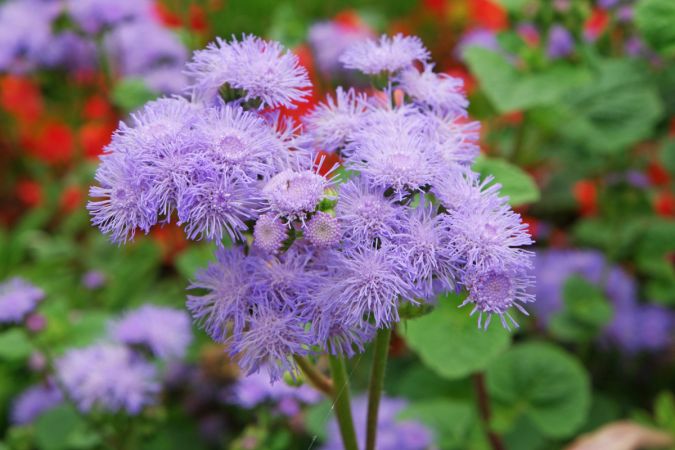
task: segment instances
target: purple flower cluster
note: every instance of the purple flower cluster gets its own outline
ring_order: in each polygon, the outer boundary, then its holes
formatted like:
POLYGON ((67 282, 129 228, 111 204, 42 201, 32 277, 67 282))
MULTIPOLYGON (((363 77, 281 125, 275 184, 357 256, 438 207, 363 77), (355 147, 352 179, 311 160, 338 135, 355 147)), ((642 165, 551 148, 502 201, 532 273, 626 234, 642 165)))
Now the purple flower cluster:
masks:
POLYGON ((605 327, 602 338, 631 353, 642 351, 657 351, 673 344, 672 328, 675 323, 675 315, 668 309, 657 305, 641 304, 638 300, 637 286, 634 279, 620 267, 610 265, 600 252, 588 250, 549 250, 536 253, 535 264, 537 281, 535 310, 539 319, 545 326, 556 313, 562 310, 564 306, 562 292, 566 281, 572 276, 577 275, 600 287, 613 305, 613 318, 605 327))
POLYGON ((355 44, 342 55, 346 65, 388 79, 388 88, 371 96, 342 88, 303 118, 301 128, 286 120, 274 107, 292 108, 303 101, 310 83, 297 58, 275 43, 248 36, 228 42, 221 40, 196 53, 187 70, 191 77, 191 98, 166 98, 150 103, 119 128, 101 160, 89 205, 93 223, 118 243, 175 218, 190 239, 208 239, 218 243, 214 261, 195 276, 187 303, 190 313, 215 341, 224 343, 246 373, 267 372, 272 381, 298 369, 293 357, 326 351, 349 356, 362 351, 376 329, 390 327, 400 320, 398 309, 403 302, 415 305, 433 300, 442 291, 467 288, 466 301, 479 316, 479 325, 487 327, 495 313, 506 328, 516 324, 509 311, 531 301, 530 253, 520 248, 532 242, 519 215, 513 212, 491 177, 482 181, 470 168, 478 153, 478 123, 467 120, 467 103, 460 80, 433 71, 428 52, 418 38, 398 36, 355 44), (346 170, 341 174, 316 155, 318 149, 339 153, 346 170))
POLYGON ((128 312, 120 319, 112 324, 109 335, 116 341, 128 345, 138 345, 147 347, 155 357, 163 359, 183 358, 192 339, 191 325, 189 316, 184 312, 179 310, 147 304, 135 310, 128 312))
POLYGON ((102 58, 97 53, 102 50, 111 70, 116 76, 142 79, 150 89, 164 93, 180 92, 186 85, 186 78, 182 73, 182 68, 187 59, 187 50, 177 35, 159 23, 153 11, 154 0, 76 0, 46 2, 38 0, 10 0, 0 5, 0 72, 25 73, 41 68, 58 68, 73 71, 90 70, 96 67, 102 58), (71 19, 73 27, 63 29, 54 22, 65 14, 71 19), (99 37, 103 39, 103 48, 96 48, 99 37))
MULTIPOLYGON (((413 420, 398 420, 397 416, 406 408, 405 400, 394 398, 383 397, 380 402, 380 407, 377 424, 377 450, 423 450, 429 448, 433 443, 433 438, 430 430, 422 424, 413 420)), ((366 430, 367 399, 363 396, 355 398, 352 402, 353 416, 356 426, 357 442, 365 444, 366 430)), ((343 447, 337 421, 329 422, 327 439, 321 450, 341 450, 343 447)))
POLYGON ((154 366, 126 347, 113 344, 98 344, 85 348, 69 350, 56 361, 56 376, 67 393, 68 398, 72 400, 81 411, 88 412, 95 409, 113 412, 123 411, 132 415, 140 413, 145 406, 154 403, 160 386, 156 380, 156 371, 154 366))
POLYGON ((271 383, 267 377, 261 374, 253 374, 241 378, 232 386, 231 391, 227 397, 229 402, 247 409, 251 409, 259 405, 269 402, 275 404, 278 411, 285 416, 293 416, 299 413, 302 404, 312 404, 318 402, 321 398, 321 394, 314 389, 305 385, 299 386, 291 386, 285 383, 271 383))
POLYGON ((63 397, 61 393, 53 384, 48 382, 48 383, 33 386, 22 392, 13 402, 11 412, 11 422, 16 425, 25 425, 31 423, 42 414, 59 405, 63 402, 63 397))
POLYGON ((14 277, 0 284, 0 324, 15 324, 19 323, 30 313, 36 308, 38 304, 45 296, 44 291, 23 279, 18 277, 14 277))

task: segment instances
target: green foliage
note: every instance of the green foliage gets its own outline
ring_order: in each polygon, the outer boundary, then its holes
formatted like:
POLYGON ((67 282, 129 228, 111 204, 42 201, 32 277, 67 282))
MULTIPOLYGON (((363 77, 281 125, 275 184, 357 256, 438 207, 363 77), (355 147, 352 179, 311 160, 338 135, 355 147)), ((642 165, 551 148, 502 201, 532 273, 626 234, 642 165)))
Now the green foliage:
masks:
POLYGON ((491 397, 496 405, 494 426, 503 431, 511 429, 521 416, 527 417, 542 435, 554 438, 563 438, 571 436, 583 425, 590 407, 590 384, 587 373, 575 358, 552 344, 532 342, 516 346, 493 361, 487 369, 487 386, 491 397))
POLYGON ((555 314, 550 324, 550 330, 557 337, 563 340, 582 342, 588 341, 596 336, 602 328, 612 317, 612 308, 599 287, 580 276, 572 276, 566 281, 563 291, 564 306, 563 310, 555 314))
POLYGON ((421 402, 417 402, 410 405, 399 415, 399 419, 410 419, 418 421, 426 425, 435 432, 436 444, 443 450, 464 449, 466 441, 471 426, 476 420, 475 412, 471 404, 442 399, 421 402))
POLYGON ((158 93, 151 90, 147 86, 143 80, 136 78, 125 78, 116 84, 113 89, 111 96, 112 102, 123 111, 128 112, 136 110, 147 102, 158 97, 158 93))
POLYGON ((662 165, 668 170, 671 175, 675 177, 675 139, 670 138, 664 144, 661 149, 660 158, 662 165))
POLYGON ((577 86, 573 95, 564 96, 562 103, 554 108, 556 112, 550 126, 563 136, 593 151, 605 153, 618 152, 649 136, 663 113, 663 107, 656 87, 642 64, 635 61, 611 59, 599 62, 593 78, 583 85, 577 86))
POLYGON ((0 361, 9 362, 18 362, 28 357, 33 349, 28 337, 23 329, 19 328, 11 328, 8 330, 0 333, 0 361))
POLYGON ((466 59, 472 72, 480 80, 481 87, 498 112, 505 113, 554 104, 561 100, 568 92, 589 81, 589 74, 585 69, 577 68, 562 63, 534 73, 521 73, 504 56, 483 48, 473 47, 466 50, 466 59))
POLYGON ((539 189, 531 176, 526 172, 520 168, 502 159, 494 158, 486 158, 480 155, 473 167, 476 171, 480 172, 483 177, 490 175, 494 176, 496 182, 502 185, 501 193, 509 198, 509 202, 513 207, 538 201, 540 197, 539 189))
POLYGON ((670 57, 675 56, 675 28, 673 25, 675 22, 675 3, 670 0, 642 0, 637 3, 635 10, 635 23, 645 39, 653 49, 665 56, 670 57))
POLYGON ((43 450, 63 450, 73 448, 73 441, 77 441, 81 439, 85 425, 83 421, 72 406, 64 405, 55 408, 41 415, 35 422, 35 439, 39 448, 43 450))
POLYGON ((420 357, 424 363, 438 374, 449 379, 461 378, 484 369, 487 365, 510 345, 510 334, 501 327, 494 324, 487 330, 481 330, 477 328, 476 317, 470 317, 468 310, 456 308, 460 301, 460 296, 448 294, 438 298, 438 305, 432 313, 405 323, 400 329, 408 344, 420 357))

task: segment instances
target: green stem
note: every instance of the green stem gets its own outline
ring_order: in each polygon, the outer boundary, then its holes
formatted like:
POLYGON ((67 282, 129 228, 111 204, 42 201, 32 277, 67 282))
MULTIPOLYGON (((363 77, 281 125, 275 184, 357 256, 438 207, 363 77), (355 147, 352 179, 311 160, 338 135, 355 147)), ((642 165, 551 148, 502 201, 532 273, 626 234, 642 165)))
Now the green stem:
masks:
POLYGON ((334 386, 333 395, 335 413, 337 418, 343 444, 345 450, 358 450, 358 446, 354 426, 351 409, 349 388, 345 362, 342 357, 329 354, 329 360, 334 386))
POLYGON ((379 407, 383 386, 389 348, 389 344, 392 332, 391 328, 382 328, 378 330, 374 346, 374 357, 369 386, 367 420, 366 450, 375 450, 377 433, 378 415, 379 407))
POLYGON ((528 113, 524 112, 522 121, 517 129, 514 141, 514 146, 511 155, 511 161, 517 164, 522 162, 523 157, 525 150, 525 146, 526 136, 528 125, 528 119, 527 114, 528 113))
POLYGON ((308 360, 304 356, 294 355, 293 357, 303 373, 312 384, 316 388, 329 397, 333 397, 333 382, 325 376, 308 360))
POLYGON ((472 375, 476 401, 479 412, 482 427, 493 450, 506 450, 505 444, 503 442, 501 436, 492 430, 490 425, 491 415, 490 402, 485 383, 485 378, 483 373, 478 372, 472 375))

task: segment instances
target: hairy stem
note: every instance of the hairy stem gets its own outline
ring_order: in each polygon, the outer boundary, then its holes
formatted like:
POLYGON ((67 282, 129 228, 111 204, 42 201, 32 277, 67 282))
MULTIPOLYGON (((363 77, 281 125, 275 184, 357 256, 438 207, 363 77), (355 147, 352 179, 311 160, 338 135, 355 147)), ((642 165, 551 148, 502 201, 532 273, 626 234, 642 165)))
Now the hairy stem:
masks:
POLYGON ((358 445, 356 437, 352 415, 348 380, 345 363, 343 357, 329 354, 329 359, 334 386, 333 393, 334 407, 344 447, 345 450, 358 450, 358 445))
POLYGON ((366 442, 366 450, 375 450, 376 445, 379 405, 382 391, 390 341, 392 330, 391 328, 382 328, 377 331, 374 347, 374 357, 369 385, 368 398, 367 423, 366 442))
POLYGON ((472 375, 476 400, 481 419, 482 425, 488 439, 493 450, 507 450, 500 436, 490 429, 490 425, 489 423, 491 415, 490 405, 483 373, 476 373, 472 375))
POLYGON ((313 386, 329 397, 333 398, 333 382, 319 371, 316 366, 312 364, 309 360, 302 356, 294 355, 294 359, 304 374, 313 386))

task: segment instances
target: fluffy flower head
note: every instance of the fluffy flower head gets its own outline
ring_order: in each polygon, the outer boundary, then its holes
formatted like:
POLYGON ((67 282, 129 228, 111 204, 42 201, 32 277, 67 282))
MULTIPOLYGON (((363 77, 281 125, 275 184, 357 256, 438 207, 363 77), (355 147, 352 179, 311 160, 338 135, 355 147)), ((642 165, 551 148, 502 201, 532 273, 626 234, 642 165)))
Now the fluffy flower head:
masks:
POLYGON ((382 72, 394 73, 401 69, 409 67, 416 61, 426 62, 430 55, 420 39, 414 36, 405 36, 398 34, 392 37, 382 35, 377 41, 370 39, 355 43, 342 54, 340 60, 347 69, 355 69, 367 74, 378 74, 382 72))
POLYGON ((33 311, 45 295, 43 290, 18 277, 14 277, 0 284, 0 324, 5 323, 18 323, 22 321, 26 315, 33 311))

